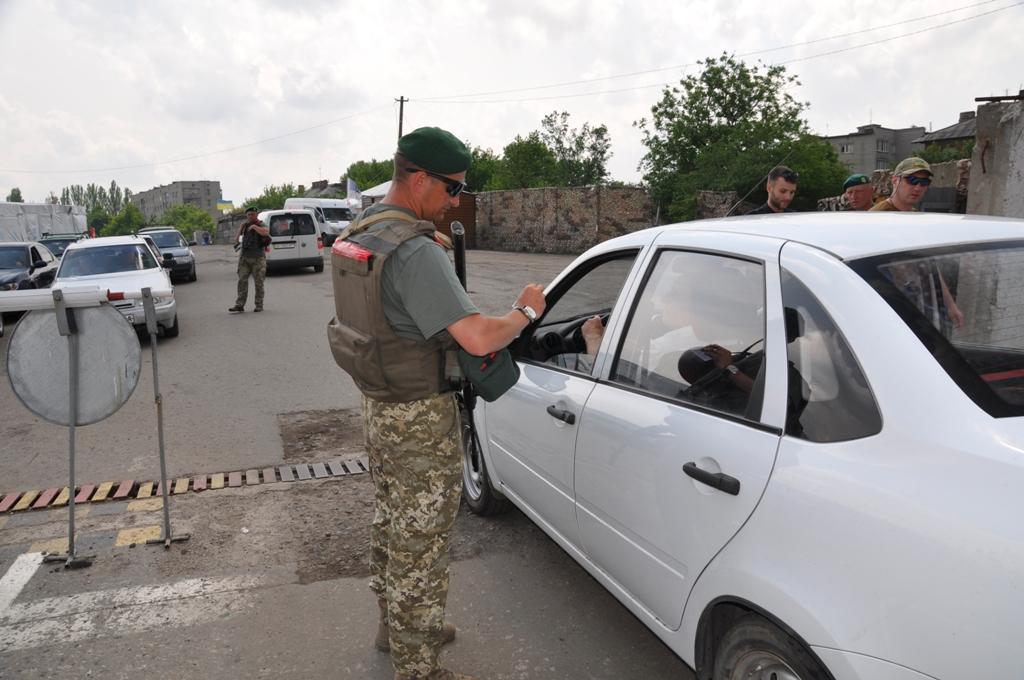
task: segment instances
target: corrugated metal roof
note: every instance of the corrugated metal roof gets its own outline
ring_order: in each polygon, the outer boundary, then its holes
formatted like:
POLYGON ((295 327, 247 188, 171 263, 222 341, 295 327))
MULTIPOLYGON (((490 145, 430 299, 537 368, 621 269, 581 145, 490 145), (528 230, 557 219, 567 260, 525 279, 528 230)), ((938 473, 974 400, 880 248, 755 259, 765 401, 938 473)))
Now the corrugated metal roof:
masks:
POLYGON ((926 134, 916 139, 912 140, 912 143, 928 143, 938 141, 961 139, 972 139, 976 136, 977 126, 977 119, 973 118, 968 120, 954 124, 926 134))

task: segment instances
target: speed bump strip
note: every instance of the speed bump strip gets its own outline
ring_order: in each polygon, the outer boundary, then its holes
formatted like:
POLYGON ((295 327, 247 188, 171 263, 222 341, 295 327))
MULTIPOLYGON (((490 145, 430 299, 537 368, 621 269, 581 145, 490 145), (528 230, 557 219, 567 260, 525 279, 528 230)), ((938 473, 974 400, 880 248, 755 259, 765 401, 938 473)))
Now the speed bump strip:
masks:
POLYGON ((130 494, 134 485, 134 480, 125 480, 120 483, 114 494, 113 499, 116 500, 126 499, 130 494))
POLYGON ((69 501, 70 495, 69 487, 64 487, 60 492, 51 507, 58 507, 66 505, 69 501))
POLYGON ((136 544, 143 544, 149 540, 160 539, 161 535, 161 527, 157 525, 119 530, 115 540, 115 547, 124 547, 136 544))
POLYGON ((188 491, 189 482, 189 478, 183 477, 176 480, 173 490, 173 494, 175 495, 184 493, 188 491))
POLYGON ((276 478, 275 470, 273 467, 263 469, 262 476, 263 483, 273 483, 277 481, 276 478))
POLYGON ((28 509, 32 503, 38 496, 40 492, 38 490, 26 491, 16 505, 11 509, 16 512, 28 509))
POLYGON ((211 476, 211 480, 210 489, 220 489, 224 488, 225 482, 225 477, 223 473, 216 473, 211 476))
POLYGON ((163 499, 156 497, 132 501, 127 504, 127 510, 130 512, 147 512, 161 509, 163 505, 163 499))
POLYGON ((140 485, 139 492, 135 495, 137 499, 142 499, 151 497, 153 494, 153 486, 154 486, 152 482, 145 482, 140 485))
POLYGON ((245 472, 245 483, 247 486, 256 485, 260 483, 259 475, 258 471, 254 469, 250 469, 245 472))
POLYGON ((37 552, 53 554, 62 554, 68 552, 68 541, 67 537, 61 537, 59 538, 49 539, 35 542, 29 547, 29 552, 37 552))
POLYGON ((298 479, 303 481, 308 480, 312 478, 308 465, 304 464, 296 464, 295 469, 298 479))
POLYGON ((6 512, 13 506, 22 493, 18 492, 12 492, 5 495, 0 501, 0 512, 6 512))
POLYGON ((328 473, 324 464, 322 463, 314 463, 312 466, 313 474, 315 478, 320 479, 327 477, 328 473))
POLYGON ((113 488, 113 482, 109 481, 101 484, 91 499, 92 502, 101 502, 106 501, 113 488))
POLYGON ((52 488, 44 491, 35 502, 32 506, 33 509, 40 509, 49 505, 60 491, 58 488, 52 488))
POLYGON ((95 485, 87 485, 82 486, 75 497, 75 503, 83 503, 87 502, 95 490, 96 489, 95 485))
POLYGON ((278 467, 278 471, 280 475, 281 481, 287 482, 291 482, 295 480, 295 479, 291 465, 286 465, 278 467))
POLYGON ((242 476, 240 471, 236 471, 228 473, 228 486, 232 488, 236 488, 241 486, 242 482, 242 476))
POLYGON ((198 475, 193 478, 193 490, 198 492, 206 490, 207 478, 205 474, 201 475, 198 475))
POLYGON ((327 464, 333 476, 345 476, 349 474, 342 463, 341 458, 328 461, 327 464))

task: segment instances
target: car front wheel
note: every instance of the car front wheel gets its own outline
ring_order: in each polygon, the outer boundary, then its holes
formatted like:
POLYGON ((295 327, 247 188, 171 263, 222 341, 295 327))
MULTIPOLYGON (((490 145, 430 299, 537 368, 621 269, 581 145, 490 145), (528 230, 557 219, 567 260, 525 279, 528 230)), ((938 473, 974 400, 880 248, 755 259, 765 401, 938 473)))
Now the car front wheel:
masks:
POLYGON ((197 279, 197 273, 195 265, 193 264, 191 271, 189 275, 188 280, 190 282, 195 282, 197 279))
POLYGON ((722 638, 716 651, 712 676, 713 680, 831 680, 830 675, 802 644, 763 617, 756 614, 746 614, 735 622, 722 638))
POLYGON ((463 498, 473 513, 482 516, 490 516, 504 513, 510 506, 510 502, 491 485, 482 453, 470 427, 468 417, 462 412, 463 479, 463 498))
POLYGON ((178 337, 180 330, 179 320, 176 314, 172 325, 164 328, 164 337, 169 338, 178 337))

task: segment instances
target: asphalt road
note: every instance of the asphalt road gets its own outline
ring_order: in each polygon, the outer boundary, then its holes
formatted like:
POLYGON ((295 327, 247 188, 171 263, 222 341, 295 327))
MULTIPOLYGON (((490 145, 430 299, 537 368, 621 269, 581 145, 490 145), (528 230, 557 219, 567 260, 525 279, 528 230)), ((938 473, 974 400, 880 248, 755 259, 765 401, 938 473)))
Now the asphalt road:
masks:
MULTIPOLYGON (((190 534, 190 540, 164 548, 141 545, 147 536, 160 536, 163 517, 159 501, 89 503, 76 512, 76 553, 96 555, 91 567, 77 571, 39 563, 30 554, 67 546, 66 508, 0 514, 0 677, 133 678, 143 673, 162 678, 392 678, 388 656, 371 648, 377 609, 367 588, 365 556, 372 499, 368 474, 340 478, 264 484, 173 496, 170 508, 173 535, 190 534)), ((181 337, 158 343, 167 433, 168 466, 171 477, 359 455, 358 393, 331 360, 323 329, 334 307, 328 273, 299 272, 268 277, 265 313, 227 314, 234 297, 234 256, 226 247, 199 248, 199 282, 176 286, 182 326, 181 337)), ((552 541, 518 511, 486 520, 462 511, 454 529, 449 617, 459 626, 459 636, 442 657, 448 666, 487 679, 692 679, 685 665, 552 541)), ((157 479, 159 468, 148 343, 143 343, 143 376, 133 398, 109 420, 79 429, 78 481, 157 479)), ((66 429, 35 419, 14 397, 5 377, 0 383, 0 492, 67 484, 66 429)), ((572 258, 470 251, 470 291, 483 312, 503 312, 526 280, 546 283, 572 258)))

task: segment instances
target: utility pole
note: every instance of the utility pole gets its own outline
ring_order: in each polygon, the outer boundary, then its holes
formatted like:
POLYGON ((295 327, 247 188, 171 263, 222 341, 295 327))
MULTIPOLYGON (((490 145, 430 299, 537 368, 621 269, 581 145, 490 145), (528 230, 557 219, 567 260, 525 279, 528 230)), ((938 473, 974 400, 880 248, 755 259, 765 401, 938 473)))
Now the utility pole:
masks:
POLYGON ((394 100, 400 103, 399 115, 398 134, 399 139, 402 137, 404 108, 404 103, 409 100, 403 96, 400 96, 400 99, 394 100))

